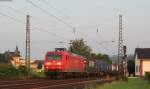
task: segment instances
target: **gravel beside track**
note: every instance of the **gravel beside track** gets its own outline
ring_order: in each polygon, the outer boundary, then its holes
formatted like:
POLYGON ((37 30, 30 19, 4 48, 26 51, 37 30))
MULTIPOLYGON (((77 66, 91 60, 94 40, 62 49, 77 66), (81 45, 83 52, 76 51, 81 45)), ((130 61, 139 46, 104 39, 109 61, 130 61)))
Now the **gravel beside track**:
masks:
MULTIPOLYGON (((71 89, 71 87, 77 86, 81 87, 85 84, 94 83, 102 84, 104 83, 113 81, 114 79, 107 80, 105 79, 106 80, 101 80, 98 78, 77 78, 75 79, 64 79, 66 80, 61 79, 57 80, 43 79, 36 79, 24 80, 4 81, 5 82, 0 81, 0 89, 71 89)), ((77 87, 76 89, 78 89, 77 87)))

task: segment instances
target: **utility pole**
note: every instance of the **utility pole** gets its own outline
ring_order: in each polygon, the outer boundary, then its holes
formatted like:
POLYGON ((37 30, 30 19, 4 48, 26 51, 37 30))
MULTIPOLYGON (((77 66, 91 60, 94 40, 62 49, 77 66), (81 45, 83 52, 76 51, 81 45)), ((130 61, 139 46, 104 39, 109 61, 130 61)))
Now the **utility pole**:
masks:
POLYGON ((74 26, 73 29, 74 41, 76 38, 76 28, 74 26))
POLYGON ((123 64, 124 70, 124 76, 127 76, 127 71, 128 73, 127 66, 128 62, 127 59, 127 55, 126 51, 127 47, 125 46, 123 46, 124 55, 123 59, 124 65, 123 64))
POLYGON ((26 17, 26 52, 25 57, 26 65, 28 73, 28 77, 29 77, 30 69, 30 16, 28 14, 26 17))
POLYGON ((122 70, 122 66, 123 52, 123 44, 122 31, 122 15, 120 13, 119 18, 119 33, 118 46, 118 71, 119 73, 123 71, 120 70, 122 70))
POLYGON ((77 28, 73 27, 73 32, 75 36, 76 30, 76 29, 77 28))

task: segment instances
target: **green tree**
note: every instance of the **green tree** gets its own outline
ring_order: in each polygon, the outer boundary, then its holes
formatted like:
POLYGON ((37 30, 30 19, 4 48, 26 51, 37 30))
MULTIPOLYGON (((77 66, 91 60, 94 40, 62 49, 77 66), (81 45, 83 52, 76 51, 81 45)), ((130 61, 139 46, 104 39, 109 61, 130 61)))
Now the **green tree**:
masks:
POLYGON ((127 69, 128 67, 129 77, 131 74, 135 75, 135 61, 133 60, 128 60, 128 64, 127 69))
POLYGON ((10 79, 17 78, 19 75, 19 71, 14 67, 10 64, 4 63, 0 63, 0 79, 10 79))
POLYGON ((2 54, 0 54, 0 62, 4 63, 8 63, 8 60, 6 60, 4 55, 2 54))
POLYGON ((91 53, 92 50, 91 49, 85 42, 83 39, 78 39, 70 41, 71 44, 69 48, 69 51, 76 54, 81 55, 88 59, 92 59, 103 60, 107 62, 111 63, 111 61, 108 55, 99 53, 95 54, 97 53, 91 53))
POLYGON ((38 66, 37 67, 38 69, 42 69, 42 63, 40 62, 38 62, 38 66))
POLYGON ((91 48, 88 46, 86 46, 88 45, 84 43, 86 42, 82 39, 78 39, 70 41, 71 44, 69 48, 69 51, 76 54, 81 55, 87 58, 89 58, 91 52, 91 48))
POLYGON ((22 75, 26 76, 28 73, 26 66, 19 66, 18 71, 19 69, 19 71, 22 75))
POLYGON ((97 53, 94 58, 98 60, 102 60, 103 59, 103 55, 101 53, 97 53))
POLYGON ((145 72, 145 79, 148 80, 148 81, 150 85, 150 72, 145 72))
POLYGON ((106 54, 96 53, 98 54, 94 53, 91 53, 91 59, 94 59, 106 61, 106 62, 111 63, 111 61, 108 55, 106 54))
POLYGON ((112 62, 107 54, 104 54, 103 56, 103 60, 110 63, 112 62))

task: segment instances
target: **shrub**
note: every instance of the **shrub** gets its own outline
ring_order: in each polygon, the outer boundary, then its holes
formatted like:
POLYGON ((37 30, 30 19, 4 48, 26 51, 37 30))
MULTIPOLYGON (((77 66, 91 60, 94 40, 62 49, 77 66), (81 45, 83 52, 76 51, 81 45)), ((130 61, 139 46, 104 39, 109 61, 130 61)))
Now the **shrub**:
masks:
POLYGON ((19 71, 11 65, 10 64, 0 63, 0 79, 13 79, 18 77, 19 75, 19 71))
POLYGON ((28 72, 26 66, 19 66, 18 70, 20 75, 20 77, 24 79, 25 78, 27 78, 28 72))
POLYGON ((122 80, 127 82, 128 81, 128 77, 124 76, 122 76, 122 80))
MULTIPOLYGON (((24 79, 28 78, 28 72, 26 66, 19 66, 18 69, 17 69, 10 64, 2 63, 0 63, 0 79, 24 79)), ((43 72, 32 72, 31 70, 30 75, 30 77, 33 78, 44 78, 45 76, 43 72)))
POLYGON ((148 80, 149 84, 150 82, 150 72, 145 72, 145 79, 148 80))
POLYGON ((31 72, 30 75, 31 78, 45 78, 45 76, 44 72, 31 72))

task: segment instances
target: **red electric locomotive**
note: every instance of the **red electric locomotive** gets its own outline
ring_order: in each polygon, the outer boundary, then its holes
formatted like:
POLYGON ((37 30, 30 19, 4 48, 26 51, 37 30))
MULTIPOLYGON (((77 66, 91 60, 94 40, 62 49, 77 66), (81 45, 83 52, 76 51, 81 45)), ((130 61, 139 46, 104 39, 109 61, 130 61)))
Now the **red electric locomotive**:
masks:
POLYGON ((56 48, 55 51, 49 52, 46 53, 45 58, 44 66, 46 74, 49 76, 53 77, 53 76, 57 77, 58 75, 69 76, 67 75, 72 75, 74 76, 79 74, 79 75, 83 74, 85 70, 85 66, 83 57, 78 55, 67 52, 65 49, 61 48, 56 48))

